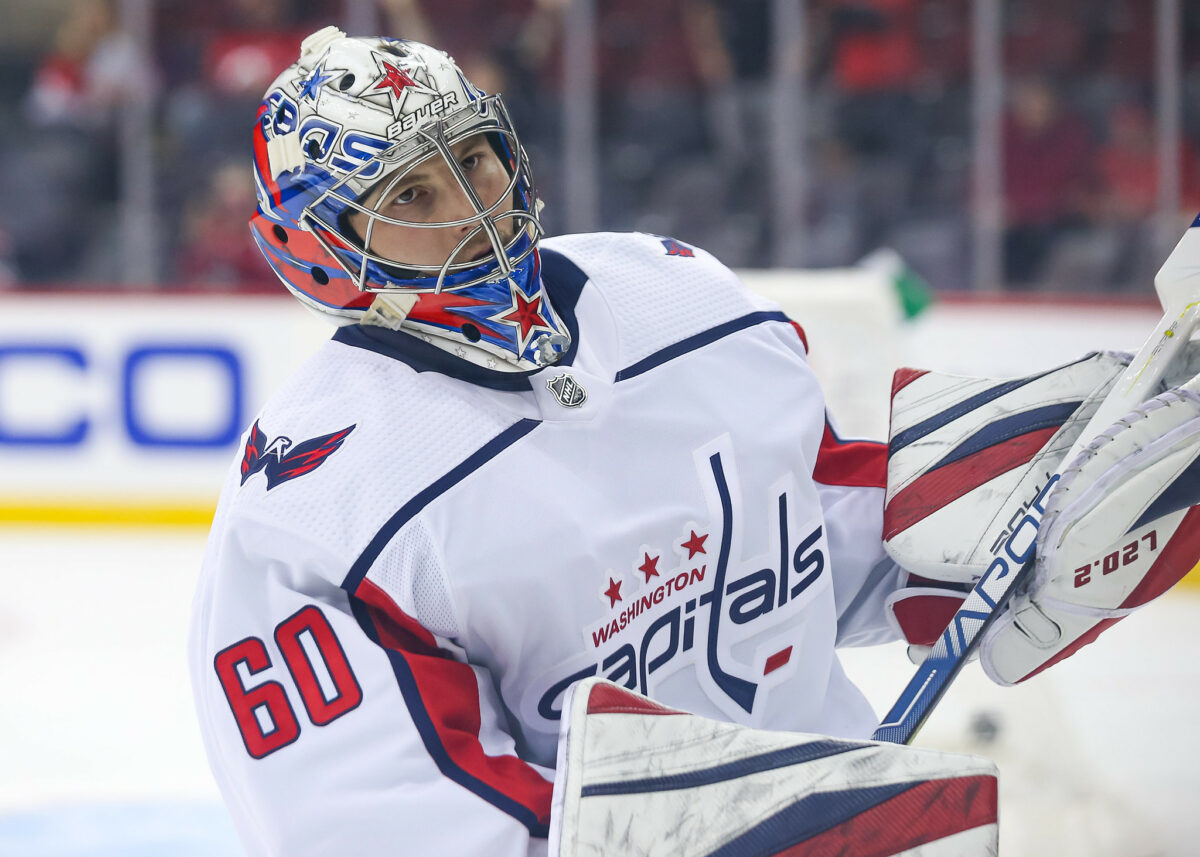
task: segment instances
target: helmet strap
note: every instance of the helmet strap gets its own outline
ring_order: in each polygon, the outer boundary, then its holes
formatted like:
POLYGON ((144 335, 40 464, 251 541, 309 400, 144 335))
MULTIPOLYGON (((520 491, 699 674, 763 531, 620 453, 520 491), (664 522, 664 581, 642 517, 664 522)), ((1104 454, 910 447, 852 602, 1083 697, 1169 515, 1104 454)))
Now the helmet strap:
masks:
POLYGON ((414 294, 394 293, 379 293, 374 298, 368 310, 363 317, 361 323, 385 328, 393 330, 400 330, 403 322, 418 300, 418 296, 414 294))

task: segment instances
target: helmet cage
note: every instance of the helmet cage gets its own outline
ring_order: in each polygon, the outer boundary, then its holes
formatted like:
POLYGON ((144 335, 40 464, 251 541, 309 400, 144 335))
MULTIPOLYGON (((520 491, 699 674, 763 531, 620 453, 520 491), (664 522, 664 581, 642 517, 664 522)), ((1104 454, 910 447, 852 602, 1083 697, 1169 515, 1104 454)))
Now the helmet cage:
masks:
POLYGON ((527 157, 500 96, 490 95, 478 98, 465 107, 413 130, 410 135, 357 166, 304 207, 298 220, 345 271, 359 291, 373 293, 402 291, 412 293, 436 293, 454 291, 511 274, 532 253, 543 231, 536 212, 536 198, 527 157), (418 222, 391 217, 378 211, 395 187, 418 166, 440 156, 476 213, 455 221, 418 222), (471 224, 478 225, 463 236, 441 264, 429 265, 385 257, 369 250, 376 222, 421 229, 442 229, 471 224), (466 138, 485 133, 510 177, 499 198, 487 205, 480 197, 451 149, 466 138), (356 194, 353 188, 376 170, 385 174, 370 190, 386 182, 372 208, 359 201, 372 191, 356 194), (456 260, 458 256, 479 234, 485 234, 493 252, 485 258, 456 260), (344 218, 352 209, 368 216, 365 235, 346 228, 344 218), (511 238, 504 242, 497 224, 507 219, 515 222, 511 238), (497 213, 502 204, 512 196, 514 207, 497 213), (376 266, 382 266, 391 276, 380 278, 376 266))

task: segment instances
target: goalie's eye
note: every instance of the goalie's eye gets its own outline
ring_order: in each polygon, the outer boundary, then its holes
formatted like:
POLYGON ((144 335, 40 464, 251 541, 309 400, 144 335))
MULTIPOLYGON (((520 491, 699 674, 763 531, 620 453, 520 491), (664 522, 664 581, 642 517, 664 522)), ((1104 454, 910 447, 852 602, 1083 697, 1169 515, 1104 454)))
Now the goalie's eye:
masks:
POLYGON ((416 201, 421 192, 415 185, 396 192, 392 195, 391 202, 392 205, 408 205, 416 201))

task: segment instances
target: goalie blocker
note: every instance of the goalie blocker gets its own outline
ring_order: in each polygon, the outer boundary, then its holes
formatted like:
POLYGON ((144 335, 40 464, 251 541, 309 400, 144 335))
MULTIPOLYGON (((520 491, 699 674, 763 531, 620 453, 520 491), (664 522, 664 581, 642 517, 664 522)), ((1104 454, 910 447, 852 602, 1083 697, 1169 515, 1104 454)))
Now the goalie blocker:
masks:
POLYGON ((861 857, 978 857, 997 854, 997 785, 995 765, 983 759, 870 741, 851 742, 814 735, 756 730, 672 710, 602 679, 591 678, 574 685, 566 698, 555 781, 548 854, 558 857, 608 857, 615 854, 668 855, 675 857, 766 857, 784 854, 795 857, 851 853, 861 857))
POLYGON ((1099 435, 1055 482, 1053 478, 1065 455, 1131 358, 1126 354, 1096 353, 1032 377, 1005 380, 960 377, 901 369, 894 378, 884 534, 886 550, 909 574, 908 586, 890 596, 888 607, 915 660, 935 642, 972 586, 986 570, 990 549, 1007 546, 1017 567, 1036 539, 1035 573, 986 632, 979 653, 985 672, 999 684, 1013 684, 1029 678, 1093 641, 1102 631, 1177 583, 1200 559, 1200 475, 1200 395, 1194 375, 1200 362, 1194 342, 1179 369, 1163 383, 1169 388, 1099 435), (1035 505, 1045 512, 1040 529, 1021 514, 1001 519, 1002 510, 1035 505))

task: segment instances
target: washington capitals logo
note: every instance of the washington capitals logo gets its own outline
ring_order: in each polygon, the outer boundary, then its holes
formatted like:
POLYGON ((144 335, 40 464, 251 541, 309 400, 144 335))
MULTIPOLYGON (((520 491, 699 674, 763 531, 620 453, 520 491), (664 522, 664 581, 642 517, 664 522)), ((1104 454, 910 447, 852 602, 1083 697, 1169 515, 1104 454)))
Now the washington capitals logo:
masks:
POLYGON ((692 451, 708 513, 707 519, 678 518, 669 551, 664 542, 631 545, 624 564, 597 567, 590 599, 599 599, 598 621, 582 628, 584 653, 571 654, 528 684, 519 705, 532 723, 535 716, 554 722, 562 717, 561 701, 570 684, 595 674, 651 697, 680 669, 690 669, 700 691, 727 717, 754 726, 764 726, 767 696, 808 669, 795 654, 803 638, 797 630, 804 610, 818 598, 827 597, 832 582, 828 570, 828 542, 822 521, 797 499, 806 495, 794 474, 782 472, 754 502, 744 498, 731 436, 727 433, 692 451), (746 535, 757 531, 753 543, 746 535))
POLYGON ((666 251, 666 255, 690 258, 695 256, 694 249, 672 238, 663 238, 661 241, 666 251))
POLYGON ((356 425, 352 425, 339 431, 295 444, 287 436, 280 436, 270 441, 256 421, 247 440, 240 468, 242 485, 259 470, 265 471, 268 491, 282 483, 315 470, 334 452, 340 447, 356 425))

